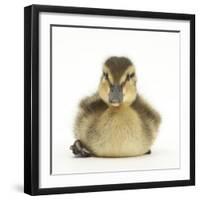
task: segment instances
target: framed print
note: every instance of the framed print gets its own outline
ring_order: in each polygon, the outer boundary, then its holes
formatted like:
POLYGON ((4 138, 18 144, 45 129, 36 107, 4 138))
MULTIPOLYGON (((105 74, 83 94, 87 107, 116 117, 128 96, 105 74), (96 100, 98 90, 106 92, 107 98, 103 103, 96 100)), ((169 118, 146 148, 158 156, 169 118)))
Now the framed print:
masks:
POLYGON ((132 189, 195 185, 195 16, 191 14, 182 14, 119 10, 73 7, 32 5, 25 8, 24 27, 24 64, 25 70, 24 89, 25 93, 24 122, 24 193, 34 195, 132 189))

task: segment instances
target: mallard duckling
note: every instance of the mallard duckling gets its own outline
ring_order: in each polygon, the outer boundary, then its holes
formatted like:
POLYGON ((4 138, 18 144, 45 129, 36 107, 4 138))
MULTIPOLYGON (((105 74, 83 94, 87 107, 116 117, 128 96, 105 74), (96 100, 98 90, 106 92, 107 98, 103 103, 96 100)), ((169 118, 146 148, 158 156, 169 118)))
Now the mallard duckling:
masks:
POLYGON ((103 68, 103 73, 99 85, 98 92, 91 96, 84 99, 80 102, 80 109, 75 124, 75 136, 76 140, 70 148, 75 155, 84 157, 88 156, 105 157, 124 157, 137 156, 151 153, 151 147, 156 137, 161 119, 159 114, 138 94, 136 86, 136 76, 135 67, 129 59, 124 57, 112 57, 105 61, 103 68))

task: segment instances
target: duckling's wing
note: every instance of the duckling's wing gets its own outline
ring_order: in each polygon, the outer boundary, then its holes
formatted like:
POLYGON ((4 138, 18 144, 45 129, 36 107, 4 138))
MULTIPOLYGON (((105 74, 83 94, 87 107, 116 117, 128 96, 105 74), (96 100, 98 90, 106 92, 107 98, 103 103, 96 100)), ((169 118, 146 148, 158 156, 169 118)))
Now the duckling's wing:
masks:
POLYGON ((99 93, 95 93, 94 95, 87 97, 81 100, 80 105, 79 105, 82 110, 85 111, 85 114, 88 114, 99 111, 104 111, 108 107, 106 103, 103 102, 103 101, 98 94, 99 93))
POLYGON ((156 127, 158 127, 161 121, 161 117, 159 113, 148 103, 139 95, 137 95, 136 99, 131 106, 132 106, 133 109, 136 110, 136 111, 139 115, 143 121, 149 121, 153 122, 156 127))

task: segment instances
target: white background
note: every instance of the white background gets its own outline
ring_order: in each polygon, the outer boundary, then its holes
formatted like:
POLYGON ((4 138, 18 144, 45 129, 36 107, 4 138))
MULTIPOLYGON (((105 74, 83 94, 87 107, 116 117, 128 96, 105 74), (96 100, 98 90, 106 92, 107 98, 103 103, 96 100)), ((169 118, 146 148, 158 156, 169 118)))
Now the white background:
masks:
MULTIPOLYGON (((52 95, 52 108, 53 158, 53 174, 79 173, 90 172, 140 170, 163 169, 180 168, 180 153, 179 155, 180 145, 179 115, 180 95, 180 33, 145 31, 127 31, 103 29, 98 29, 59 27, 53 27, 52 33, 53 37, 52 70, 52 95), (90 95, 97 91, 100 77, 102 73, 102 66, 106 58, 113 55, 126 56, 130 58, 135 64, 138 79, 137 83, 138 93, 144 96, 160 113, 162 117, 162 122, 159 133, 159 136, 152 149, 151 155, 134 158, 112 159, 89 158, 85 159, 80 159, 74 158, 68 147, 74 142, 73 131, 73 127, 79 101, 87 95, 90 95)), ((130 24, 134 27, 134 21, 130 24)))
POLYGON ((188 166, 189 122, 189 102, 189 67, 188 52, 189 48, 188 39, 188 22, 160 21, 140 19, 110 18, 70 15, 50 15, 43 13, 40 18, 41 22, 40 37, 41 42, 40 49, 40 83, 41 81, 40 100, 41 105, 40 126, 40 187, 50 187, 115 183, 127 182, 152 181, 170 180, 188 178, 188 166), (94 67, 102 64, 102 59, 110 53, 115 54, 124 54, 131 57, 135 55, 134 60, 139 67, 138 73, 141 78, 138 82, 139 90, 147 95, 149 99, 157 103, 164 121, 161 131, 157 148, 152 149, 154 153, 150 156, 134 158, 114 159, 109 159, 103 160, 98 158, 78 159, 72 159, 66 155, 68 152, 66 147, 70 140, 65 138, 70 136, 72 131, 70 122, 73 121, 73 115, 76 108, 77 97, 82 98, 83 94, 93 88, 90 84, 96 86, 96 78, 98 71, 94 67), (53 99, 53 144, 54 148, 53 171, 58 174, 68 172, 92 172, 136 170, 126 173, 105 173, 81 174, 63 176, 49 176, 49 156, 50 143, 49 136, 50 126, 49 111, 50 105, 48 100, 50 95, 49 60, 49 24, 68 24, 108 26, 113 26, 117 27, 120 25, 126 27, 148 28, 173 29, 181 31, 181 71, 181 112, 186 114, 182 115, 181 124, 181 169, 173 169, 178 167, 179 134, 178 125, 178 107, 179 79, 178 74, 179 70, 179 58, 178 54, 179 44, 179 39, 176 34, 156 33, 143 32, 139 34, 138 32, 133 33, 129 31, 115 31, 115 36, 111 35, 113 31, 100 30, 102 42, 99 44, 94 37, 100 38, 99 32, 95 30, 81 30, 81 36, 84 40, 78 40, 77 32, 66 32, 67 29, 62 30, 57 28, 58 32, 53 32, 54 39, 53 44, 53 87, 54 94, 53 99), (90 71, 90 75, 95 75, 91 78, 92 82, 84 80, 84 76, 80 76, 86 71, 90 71), (81 85, 81 94, 80 91, 80 86, 74 82, 73 73, 85 83, 81 85), (75 90, 68 95, 67 91, 72 89, 69 85, 69 80, 75 90), (155 170, 137 171, 147 169, 163 169, 161 170, 155 170), (87 41, 87 37, 92 38, 93 41, 87 41), (76 56, 79 57, 78 61, 74 61, 76 56), (169 110, 170 106, 172 109, 174 114, 169 110), (158 94, 163 97, 157 98, 158 94), (131 50, 126 46, 131 46, 131 50), (148 86, 144 83, 149 82, 148 86), (77 44, 74 38, 77 38, 77 44), (66 57, 70 54, 70 58, 66 57), (163 70, 161 66, 165 66, 163 70))
MULTIPOLYGON (((1 182, 0 180, 1 194, 1 199, 29 199, 32 198, 22 193, 23 189, 23 106, 23 7, 32 3, 47 4, 52 4, 84 6, 128 9, 173 12, 197 13, 197 22, 199 18, 200 12, 198 4, 198 0, 185 1, 171 0, 163 2, 157 0, 147 1, 141 0, 137 2, 129 1, 109 1, 104 0, 98 1, 87 1, 82 2, 78 1, 69 1, 65 0, 53 1, 19 1, 21 0, 16 1, 6 1, 1 3, 1 28, 0 47, 1 53, 0 66, 0 85, 1 97, 0 101, 1 119, 1 136, 0 145, 1 151, 0 155, 1 159, 0 172, 1 182)), ((199 171, 200 163, 198 158, 197 163, 197 186, 193 187, 164 188, 160 189, 142 190, 127 191, 107 192, 83 194, 79 194, 54 196, 49 196, 48 199, 95 199, 109 198, 122 199, 125 195, 127 199, 133 198, 142 199, 150 198, 159 199, 179 198, 184 199, 192 198, 197 199, 197 195, 199 194, 199 171)), ((197 105, 197 122, 200 120, 198 103, 197 105)), ((200 148, 197 144, 197 159, 200 155, 200 148)), ((198 133, 199 129, 199 125, 197 125, 197 141, 200 139, 198 133)), ((48 197, 40 196, 36 199, 44 199, 48 197)), ((195 35, 199 36, 199 26, 195 35)), ((197 45, 197 56, 199 53, 199 45, 197 45)), ((197 101, 200 100, 199 92, 197 95, 197 101)), ((198 56, 196 59, 198 65, 200 60, 198 56)), ((197 78, 197 83, 199 86, 200 82, 197 78)), ((199 43, 198 37, 196 45, 199 43)), ((199 74, 199 69, 197 69, 197 74, 199 74)))

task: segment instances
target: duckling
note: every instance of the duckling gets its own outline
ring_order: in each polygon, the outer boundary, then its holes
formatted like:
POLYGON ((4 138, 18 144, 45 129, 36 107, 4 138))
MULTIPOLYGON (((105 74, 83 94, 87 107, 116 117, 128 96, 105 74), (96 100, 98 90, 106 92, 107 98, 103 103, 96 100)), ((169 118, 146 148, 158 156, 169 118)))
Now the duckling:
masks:
POLYGON ((103 68, 103 73, 101 77, 99 87, 96 93, 83 99, 80 103, 79 108, 79 112, 76 119, 74 132, 76 140, 70 148, 76 156, 85 157, 91 156, 100 157, 126 157, 137 156, 151 153, 151 147, 156 138, 161 120, 159 113, 154 109, 138 94, 136 84, 136 74, 135 67, 129 59, 125 57, 110 57, 105 62, 103 68))

